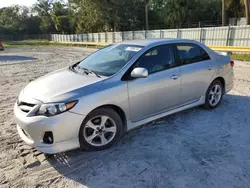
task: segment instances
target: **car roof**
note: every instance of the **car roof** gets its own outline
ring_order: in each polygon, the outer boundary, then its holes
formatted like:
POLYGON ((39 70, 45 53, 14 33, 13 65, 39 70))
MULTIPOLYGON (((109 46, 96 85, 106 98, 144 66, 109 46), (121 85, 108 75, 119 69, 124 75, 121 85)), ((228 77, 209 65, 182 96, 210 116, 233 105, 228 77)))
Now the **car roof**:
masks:
POLYGON ((196 41, 185 39, 178 39, 174 38, 170 39, 172 38, 167 39, 160 38, 158 39, 149 39, 137 40, 133 40, 123 41, 116 44, 128 44, 132 45, 147 46, 154 44, 166 42, 166 43, 170 42, 168 43, 179 42, 189 42, 196 43, 196 41))

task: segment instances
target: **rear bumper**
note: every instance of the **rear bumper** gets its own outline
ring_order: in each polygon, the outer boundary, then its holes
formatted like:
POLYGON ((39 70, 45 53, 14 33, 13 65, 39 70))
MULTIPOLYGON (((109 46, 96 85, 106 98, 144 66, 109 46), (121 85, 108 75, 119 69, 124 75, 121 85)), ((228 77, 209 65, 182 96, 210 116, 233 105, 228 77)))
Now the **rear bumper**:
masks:
POLYGON ((84 118, 84 116, 70 112, 66 112, 52 117, 38 116, 27 117, 26 114, 19 109, 15 103, 14 111, 15 117, 15 121, 17 125, 17 129, 20 136, 25 142, 40 151, 46 153, 57 153, 77 148, 79 147, 79 141, 78 136, 81 124, 84 118), (44 143, 43 139, 45 132, 47 132, 50 131, 53 133, 53 143, 51 144, 44 143))

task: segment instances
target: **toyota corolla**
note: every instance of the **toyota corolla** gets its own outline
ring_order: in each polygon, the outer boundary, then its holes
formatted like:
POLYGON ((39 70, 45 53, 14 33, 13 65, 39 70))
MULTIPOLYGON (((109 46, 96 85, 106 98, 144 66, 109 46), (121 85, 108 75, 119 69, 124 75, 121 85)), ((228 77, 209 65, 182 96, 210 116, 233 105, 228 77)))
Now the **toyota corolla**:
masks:
POLYGON ((118 141, 125 132, 143 124, 176 112, 201 105, 208 109, 216 108, 220 103, 224 94, 231 90, 233 86, 233 67, 234 63, 229 56, 220 54, 200 43, 195 41, 178 39, 156 39, 152 40, 127 41, 110 45, 99 50, 77 63, 67 67, 48 74, 28 84, 20 93, 14 107, 15 120, 17 124, 17 129, 20 136, 26 143, 45 153, 56 153, 77 148, 83 148, 89 150, 100 150, 109 147, 118 141))

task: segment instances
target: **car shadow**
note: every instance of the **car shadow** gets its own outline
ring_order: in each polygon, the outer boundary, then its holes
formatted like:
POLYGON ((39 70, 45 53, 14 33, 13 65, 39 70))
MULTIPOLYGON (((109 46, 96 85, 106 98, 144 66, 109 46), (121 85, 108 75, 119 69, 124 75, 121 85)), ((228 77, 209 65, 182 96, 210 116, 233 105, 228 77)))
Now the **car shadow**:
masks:
MULTIPOLYGON (((219 179, 216 179, 216 175, 225 173, 230 164, 241 163, 235 156, 242 153, 244 147, 248 148, 249 127, 250 123, 249 117, 250 103, 250 97, 233 95, 230 94, 225 96, 220 106, 213 110, 205 110, 200 107, 190 109, 168 116, 147 124, 128 132, 118 144, 108 149, 102 151, 88 152, 79 149, 54 155, 47 155, 47 159, 51 166, 62 175, 67 178, 90 188, 95 187, 164 187, 168 185, 171 187, 179 187, 183 183, 187 185, 193 181, 193 187, 214 187, 223 181, 219 179), (209 176, 210 180, 206 181, 209 176), (230 154, 234 151, 234 155, 230 154)), ((230 183, 240 185, 240 181, 235 180, 234 176, 241 177, 240 170, 245 167, 249 172, 250 168, 250 163, 244 165, 237 165, 238 171, 230 171, 221 178, 230 183)))
POLYGON ((0 55, 0 62, 3 61, 23 61, 34 60, 38 58, 24 56, 10 55, 0 55))

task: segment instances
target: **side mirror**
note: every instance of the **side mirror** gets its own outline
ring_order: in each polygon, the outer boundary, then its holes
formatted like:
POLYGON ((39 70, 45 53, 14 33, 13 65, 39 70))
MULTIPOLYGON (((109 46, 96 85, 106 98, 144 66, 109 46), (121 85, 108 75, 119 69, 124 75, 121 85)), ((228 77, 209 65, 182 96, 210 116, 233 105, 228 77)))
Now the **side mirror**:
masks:
POLYGON ((130 73, 131 77, 136 78, 146 78, 148 75, 148 70, 146 68, 136 67, 138 68, 134 68, 131 73, 131 75, 130 73))

